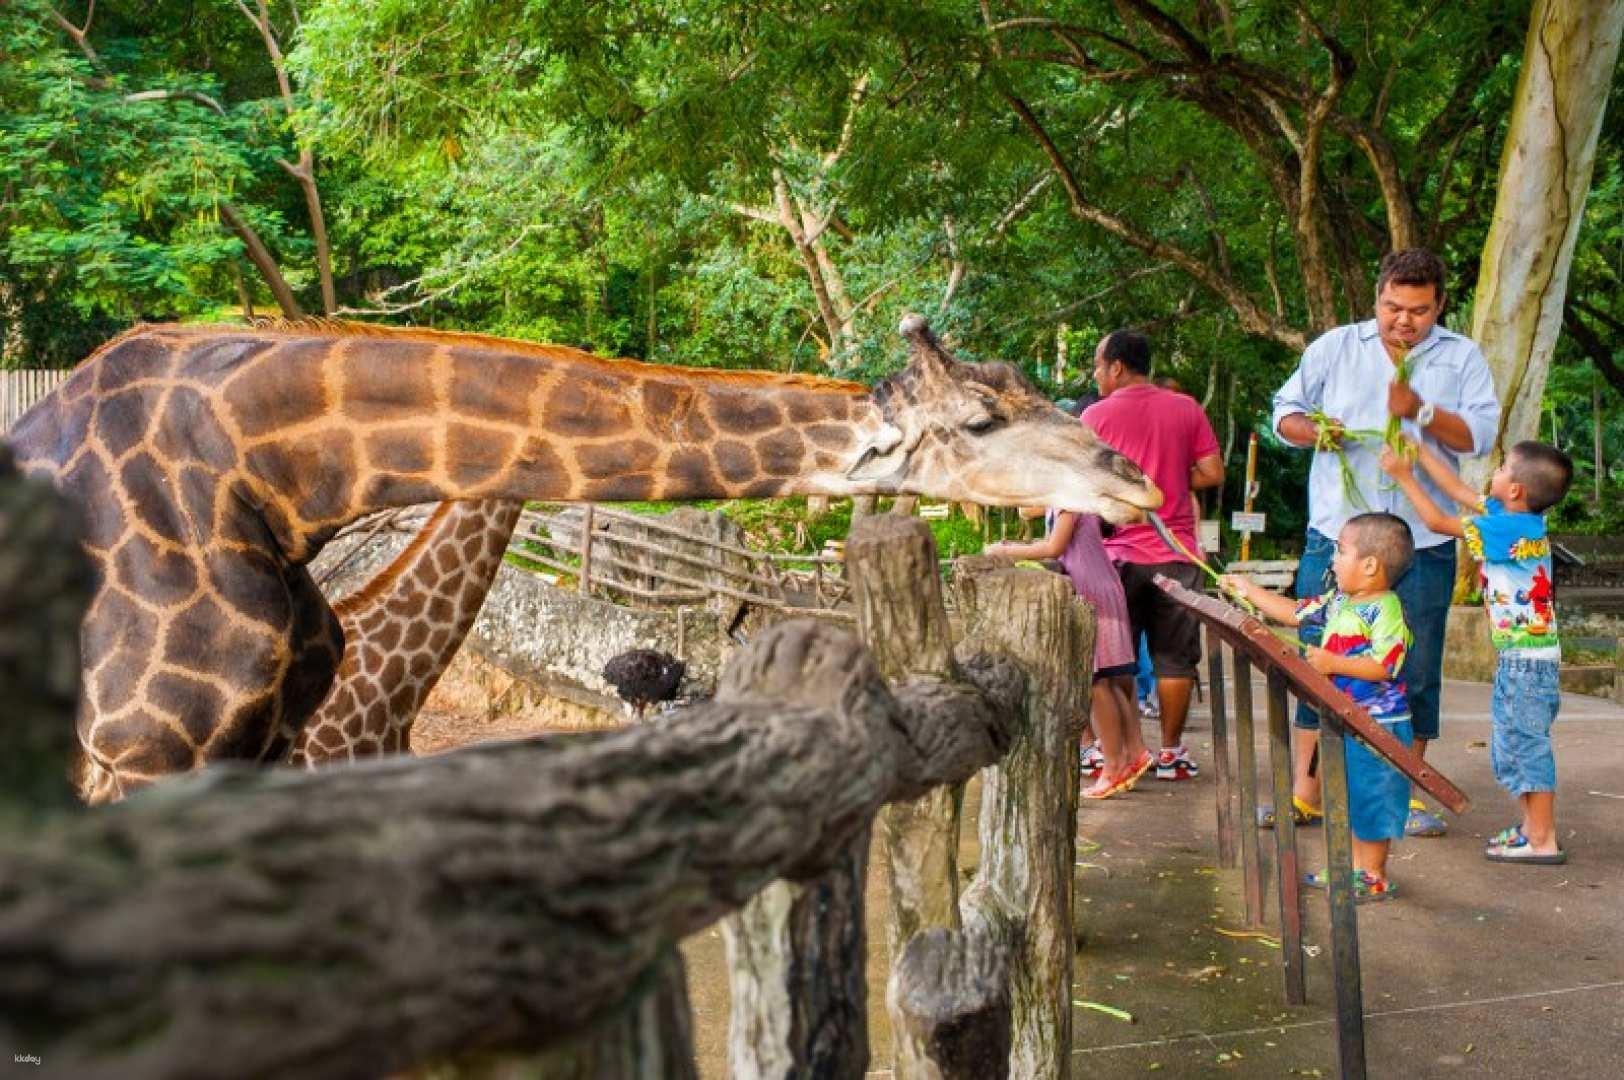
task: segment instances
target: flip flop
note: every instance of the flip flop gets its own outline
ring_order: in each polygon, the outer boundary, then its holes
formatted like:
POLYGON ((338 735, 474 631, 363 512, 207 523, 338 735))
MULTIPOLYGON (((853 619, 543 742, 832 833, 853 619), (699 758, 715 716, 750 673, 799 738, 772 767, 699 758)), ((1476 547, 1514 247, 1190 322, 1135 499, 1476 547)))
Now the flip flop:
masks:
POLYGON ((1488 861, 1540 865, 1561 865, 1567 862, 1568 855, 1565 849, 1559 849, 1553 853, 1546 854, 1534 852, 1528 839, 1518 830, 1516 842, 1499 845, 1491 845, 1485 849, 1484 856, 1488 861))
POLYGON ((1521 830, 1519 823, 1505 828, 1488 839, 1486 847, 1502 847, 1526 843, 1526 839, 1521 830))
MULTIPOLYGON (((1323 810, 1312 807, 1293 796, 1292 816, 1295 826, 1312 826, 1322 824, 1324 819, 1323 810)), ((1275 807, 1259 805, 1256 810, 1257 826, 1262 829, 1274 829, 1276 822, 1275 807)))

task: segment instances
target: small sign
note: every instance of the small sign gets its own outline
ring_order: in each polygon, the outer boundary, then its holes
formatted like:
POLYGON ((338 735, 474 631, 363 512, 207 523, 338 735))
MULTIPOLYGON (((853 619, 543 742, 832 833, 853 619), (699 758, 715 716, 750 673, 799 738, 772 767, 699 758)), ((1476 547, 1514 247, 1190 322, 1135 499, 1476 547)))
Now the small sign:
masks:
POLYGON ((1231 524, 1233 530, 1239 533, 1262 533, 1266 531, 1266 515, 1261 512, 1244 512, 1238 511, 1232 513, 1231 524))
POLYGON ((951 503, 943 503, 929 504, 921 503, 918 507, 918 515, 922 518, 928 520, 945 520, 949 518, 951 509, 951 503))
POLYGON ((1210 553, 1217 552, 1219 548, 1220 538, 1219 522, 1215 519, 1203 519, 1198 521, 1198 542, 1201 549, 1210 553))

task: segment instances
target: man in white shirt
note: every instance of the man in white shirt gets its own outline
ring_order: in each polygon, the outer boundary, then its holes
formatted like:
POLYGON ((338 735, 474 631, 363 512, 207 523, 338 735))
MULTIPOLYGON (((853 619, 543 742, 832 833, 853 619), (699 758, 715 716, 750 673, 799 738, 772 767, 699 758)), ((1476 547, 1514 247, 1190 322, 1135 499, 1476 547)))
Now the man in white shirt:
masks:
MULTIPOLYGON (((1484 355, 1473 341, 1436 324, 1445 304, 1446 269, 1439 257, 1421 248, 1387 254, 1380 267, 1374 319, 1329 330, 1309 346, 1295 371, 1274 397, 1273 428, 1291 446, 1316 447, 1323 432, 1344 454, 1356 488, 1346 487, 1335 451, 1315 449, 1309 484, 1309 527, 1295 587, 1298 597, 1318 595, 1330 586, 1330 563, 1341 524, 1364 510, 1393 512, 1410 524, 1416 548, 1416 561, 1395 586, 1414 642, 1403 671, 1419 754, 1438 736, 1442 651, 1455 571, 1455 540, 1427 529, 1406 497, 1379 470, 1380 440, 1342 438, 1343 431, 1382 431, 1391 416, 1400 418, 1404 429, 1455 466, 1460 456, 1479 456, 1492 446, 1501 408, 1484 355), (1407 383, 1395 380, 1396 365, 1406 357, 1411 367, 1407 383)), ((1321 805, 1318 780, 1308 772, 1319 720, 1312 711, 1299 705, 1294 739, 1295 783, 1294 812, 1299 822, 1316 820, 1321 805)), ((1407 830, 1410 835, 1442 835, 1443 820, 1414 801, 1407 830)), ((1426 479, 1427 493, 1449 513, 1455 504, 1426 479)))

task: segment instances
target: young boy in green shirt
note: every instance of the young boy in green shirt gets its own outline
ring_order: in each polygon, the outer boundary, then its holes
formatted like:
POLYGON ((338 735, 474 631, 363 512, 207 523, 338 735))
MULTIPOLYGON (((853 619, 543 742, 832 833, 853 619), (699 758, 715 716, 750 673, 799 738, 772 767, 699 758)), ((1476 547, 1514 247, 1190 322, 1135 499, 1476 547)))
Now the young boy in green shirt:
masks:
MULTIPOLYGON (((1218 582, 1223 589, 1254 604, 1261 612, 1280 623, 1299 626, 1323 623, 1322 645, 1305 647, 1305 658, 1405 746, 1415 743, 1409 706, 1400 673, 1411 639, 1397 595, 1390 588, 1415 558, 1411 528, 1399 517, 1386 513, 1364 513, 1349 519, 1338 536, 1332 568, 1337 588, 1320 596, 1293 600, 1265 590, 1242 575, 1223 575, 1218 582)), ((1359 902, 1388 899, 1393 893, 1385 869, 1392 841, 1404 835, 1409 799, 1409 781, 1389 763, 1349 734, 1345 738, 1355 896, 1359 902)), ((1324 872, 1306 877, 1307 884, 1323 888, 1327 881, 1324 872)))

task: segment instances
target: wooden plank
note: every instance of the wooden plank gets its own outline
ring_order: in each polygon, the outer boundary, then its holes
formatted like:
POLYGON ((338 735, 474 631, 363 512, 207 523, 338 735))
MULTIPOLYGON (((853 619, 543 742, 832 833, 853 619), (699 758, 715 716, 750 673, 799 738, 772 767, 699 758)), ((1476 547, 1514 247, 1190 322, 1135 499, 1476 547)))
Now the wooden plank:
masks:
POLYGON ((1268 682, 1267 707, 1276 824, 1275 828, 1277 889, 1281 928, 1282 970, 1286 1003, 1299 1005, 1307 1003, 1302 948, 1302 918, 1294 817, 1288 810, 1293 804, 1293 776, 1291 764, 1291 734, 1287 703, 1287 679, 1278 668, 1267 669, 1268 682))
POLYGON ((1222 661, 1223 643, 1218 631, 1209 624, 1207 638, 1208 679, 1212 722, 1213 760, 1216 778, 1218 849, 1219 865, 1228 869, 1236 866, 1236 835, 1233 802, 1233 787, 1230 772, 1228 750, 1229 743, 1225 696, 1225 680, 1222 661))
POLYGON ((1345 761, 1346 748, 1340 723, 1328 709, 1320 709, 1320 773, 1326 818, 1323 831, 1325 836, 1338 1045, 1342 1079, 1361 1080, 1366 1076, 1365 1047, 1356 901, 1351 881, 1353 867, 1349 821, 1350 808, 1345 761))
POLYGON ((1251 674, 1253 668, 1241 650, 1232 650, 1233 690, 1237 749, 1238 783, 1240 796, 1239 817, 1243 879, 1247 925, 1256 927, 1263 923, 1263 878, 1257 822, 1257 778, 1251 674))
POLYGON ((1174 599, 1217 630, 1230 645, 1245 649, 1255 663, 1269 671, 1280 671, 1294 692, 1314 709, 1327 709, 1360 740, 1391 763, 1453 814, 1462 814, 1470 805, 1470 800, 1462 790, 1388 732, 1325 677, 1313 669, 1294 647, 1285 644, 1257 619, 1220 600, 1190 590, 1159 574, 1156 583, 1174 599))

